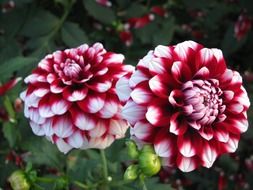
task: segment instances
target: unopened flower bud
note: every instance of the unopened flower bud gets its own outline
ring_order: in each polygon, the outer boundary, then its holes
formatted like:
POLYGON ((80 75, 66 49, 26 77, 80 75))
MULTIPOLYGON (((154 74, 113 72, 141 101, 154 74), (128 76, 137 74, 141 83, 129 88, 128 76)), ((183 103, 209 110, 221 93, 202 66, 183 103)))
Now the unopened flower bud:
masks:
POLYGON ((161 163, 158 156, 151 152, 147 151, 145 152, 141 152, 139 158, 139 165, 142 172, 144 174, 147 176, 152 176, 156 174, 160 171, 161 167, 161 163))
POLYGON ((8 179, 9 182, 13 190, 28 190, 30 189, 30 185, 27 179, 26 178, 25 173, 23 171, 19 170, 18 170, 14 172, 13 172, 9 178, 8 179))
POLYGON ((138 172, 139 168, 138 165, 130 165, 126 170, 124 174, 124 179, 128 181, 130 181, 135 180, 138 176, 138 172))
POLYGON ((128 154, 132 159, 134 159, 138 157, 139 153, 137 149, 137 148, 136 144, 132 141, 127 141, 126 143, 128 154))
POLYGON ((155 152, 152 146, 151 146, 147 144, 143 146, 141 150, 141 153, 148 152, 146 153, 151 153, 155 154, 155 152))

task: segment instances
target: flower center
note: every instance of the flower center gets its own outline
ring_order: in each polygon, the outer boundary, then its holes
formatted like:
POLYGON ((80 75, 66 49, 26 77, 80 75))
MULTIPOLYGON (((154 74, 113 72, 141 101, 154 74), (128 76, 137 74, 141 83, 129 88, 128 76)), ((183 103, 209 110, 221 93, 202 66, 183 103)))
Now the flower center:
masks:
POLYGON ((65 65, 64 66, 63 71, 66 76, 70 78, 78 78, 81 71, 82 70, 79 64, 78 64, 72 60, 67 60, 65 65))
POLYGON ((223 93, 221 89, 219 87, 219 81, 215 79, 211 79, 207 80, 195 80, 186 82, 183 86, 184 103, 184 107, 187 107, 190 111, 186 114, 189 121, 195 121, 200 124, 203 125, 209 125, 213 123, 215 121, 220 121, 222 116, 223 117, 222 113, 223 113, 225 109, 225 105, 223 105, 223 102, 221 96, 223 93))

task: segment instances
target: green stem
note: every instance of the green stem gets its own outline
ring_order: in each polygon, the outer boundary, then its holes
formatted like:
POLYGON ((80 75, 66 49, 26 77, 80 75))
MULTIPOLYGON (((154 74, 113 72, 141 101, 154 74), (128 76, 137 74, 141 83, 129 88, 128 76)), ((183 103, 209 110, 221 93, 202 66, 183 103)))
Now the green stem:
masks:
POLYGON ((142 187, 143 190, 148 190, 146 184, 145 185, 145 180, 144 179, 140 179, 140 180, 142 187))
POLYGON ((47 183, 54 183, 56 180, 54 178, 40 177, 36 177, 36 181, 38 182, 47 183))
POLYGON ((105 151, 104 150, 100 150, 101 157, 102 161, 103 172, 103 176, 106 184, 105 183, 104 189, 107 190, 109 189, 107 185, 108 181, 108 169, 107 162, 105 154, 105 151))
POLYGON ((73 183, 79 187, 85 189, 89 189, 90 187, 78 181, 74 181, 73 183))
POLYGON ((108 173, 107 162, 105 154, 105 151, 104 150, 100 150, 101 157, 102 161, 103 171, 104 178, 107 182, 108 178, 108 173))
POLYGON ((76 0, 71 0, 68 6, 65 7, 64 12, 62 16, 59 21, 55 27, 49 34, 46 38, 46 39, 39 49, 35 51, 38 52, 39 52, 45 48, 47 48, 49 52, 50 51, 52 50, 49 50, 49 46, 48 46, 50 41, 52 40, 62 27, 62 26, 67 18, 75 1, 76 0))

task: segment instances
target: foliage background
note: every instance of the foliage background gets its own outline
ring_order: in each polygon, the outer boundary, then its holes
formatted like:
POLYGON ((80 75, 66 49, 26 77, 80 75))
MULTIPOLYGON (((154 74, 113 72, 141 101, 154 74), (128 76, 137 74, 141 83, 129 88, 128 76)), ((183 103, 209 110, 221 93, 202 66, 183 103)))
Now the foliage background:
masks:
MULTIPOLYGON (((246 13, 249 17, 253 17, 253 0, 162 0, 139 0, 135 1, 127 0, 114 0, 111 7, 105 7, 92 0, 15 0, 15 7, 8 7, 9 0, 0 0, 1 11, 0 16, 0 82, 5 83, 11 78, 20 76, 24 78, 37 65, 38 61, 48 53, 60 49, 77 46, 86 43, 91 44, 98 41, 103 43, 106 49, 124 54, 126 58, 125 63, 134 65, 150 50, 159 44, 168 45, 191 39, 203 44, 208 47, 216 47, 222 49, 229 67, 240 71, 244 77, 244 81, 251 100, 253 96, 252 74, 253 64, 253 30, 248 31, 242 39, 236 39, 234 32, 234 26, 240 14, 246 13), (155 19, 142 28, 130 28, 133 38, 132 46, 127 46, 120 38, 120 33, 124 29, 124 25, 129 18, 140 17, 150 13, 151 7, 156 5, 161 6, 167 11, 167 17, 155 15, 155 19)), ((6 109, 12 121, 0 120, 0 187, 5 190, 10 189, 6 179, 12 172, 31 163, 38 176, 45 176, 54 179, 52 183, 38 182, 39 186, 45 189, 80 189, 73 182, 77 180, 89 185, 96 183, 101 179, 101 163, 99 152, 95 150, 79 151, 75 150, 67 155, 60 153, 55 146, 43 138, 33 135, 27 121, 14 105, 14 104, 25 85, 20 81, 16 87, 0 98, 1 112, 6 109)), ((201 169, 187 174, 171 169, 164 169, 155 177, 147 181, 148 189, 182 189, 207 190, 216 189, 221 190, 230 189, 253 189, 253 134, 252 123, 253 113, 250 109, 249 114, 250 125, 249 129, 242 137, 238 150, 235 154, 222 156, 211 169, 201 169)), ((120 185, 124 170, 130 162, 125 149, 124 140, 119 140, 106 150, 106 155, 109 160, 109 171, 112 178, 112 189, 128 190, 133 189, 140 189, 138 182, 120 185)))

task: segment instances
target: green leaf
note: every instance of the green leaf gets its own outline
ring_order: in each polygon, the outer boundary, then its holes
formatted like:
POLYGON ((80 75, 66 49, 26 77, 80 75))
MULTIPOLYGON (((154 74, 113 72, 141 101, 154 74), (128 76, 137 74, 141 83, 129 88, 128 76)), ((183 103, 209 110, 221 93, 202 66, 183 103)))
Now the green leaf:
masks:
POLYGON ((106 24, 112 24, 116 19, 115 15, 112 9, 102 6, 97 3, 93 0, 83 0, 83 3, 89 15, 90 15, 99 21, 106 24))
POLYGON ((153 22, 149 24, 142 28, 135 30, 136 37, 140 39, 142 43, 146 44, 154 42, 153 41, 153 36, 156 35, 158 26, 157 23, 153 22))
POLYGON ((40 10, 35 14, 37 15, 32 16, 25 24, 21 32, 21 34, 22 34, 27 37, 37 37, 49 34, 58 24, 59 23, 59 19, 55 16, 49 12, 44 10, 40 10))
POLYGON ((161 190, 166 190, 164 189, 169 190, 173 190, 173 189, 170 184, 162 184, 158 182, 160 180, 157 178, 152 177, 154 178, 149 178, 145 181, 148 188, 150 189, 161 190))
POLYGON ((18 72, 19 76, 21 71, 23 75, 24 74, 26 70, 27 72, 29 70, 36 65, 34 64, 38 62, 38 60, 37 58, 29 57, 15 57, 5 62, 1 65, 0 66, 0 72, 1 80, 3 80, 4 81, 10 79, 8 78, 12 76, 12 73, 17 72, 18 72))
POLYGON ((0 14, 0 28, 4 30, 4 34, 9 37, 13 37, 12 38, 19 32, 23 25, 27 16, 28 9, 26 8, 28 7, 23 7, 25 8, 15 8, 15 11, 10 11, 4 14, 0 14))
POLYGON ((245 42, 246 42, 246 38, 244 38, 239 41, 237 41, 236 37, 235 39, 234 30, 234 26, 232 23, 229 28, 227 30, 225 34, 224 38, 222 42, 222 49, 225 55, 229 55, 235 52, 240 49, 245 42))
POLYGON ((14 124, 9 122, 5 122, 3 125, 3 133, 5 138, 7 139, 10 146, 10 147, 14 147, 14 145, 15 145, 17 141, 20 136, 19 130, 17 130, 17 126, 16 128, 14 124))
POLYGON ((153 43, 155 46, 160 44, 162 45, 166 45, 170 44, 170 43, 172 40, 175 29, 174 22, 174 18, 171 17, 169 18, 165 21, 163 23, 162 27, 156 32, 154 36, 153 43))
POLYGON ((219 163, 226 172, 235 172, 237 171, 239 166, 237 161, 236 161, 228 155, 224 155, 219 158, 219 163))
POLYGON ((137 17, 143 16, 144 14, 148 12, 147 7, 146 7, 139 3, 135 2, 134 3, 130 3, 130 5, 128 9, 126 9, 126 15, 124 15, 128 18, 137 17))
POLYGON ((7 60, 17 56, 21 56, 22 54, 21 55, 21 50, 18 44, 14 39, 10 38, 1 38, 0 36, 0 66, 3 62, 7 61, 7 60))
POLYGON ((65 160, 65 156, 57 149, 56 145, 53 144, 44 138, 32 136, 32 137, 26 139, 24 140, 23 138, 23 143, 22 145, 23 147, 31 152, 31 154, 26 156, 25 160, 34 164, 46 164, 52 167, 57 167, 55 168, 62 169, 64 166, 65 160))
POLYGON ((192 9, 202 9, 207 8, 214 3, 216 2, 212 0, 182 0, 183 4, 184 2, 185 7, 192 9))
POLYGON ((84 43, 88 43, 88 39, 84 31, 80 28, 78 24, 69 22, 65 22, 61 30, 62 39, 65 44, 70 47, 74 47, 80 45, 84 43))

